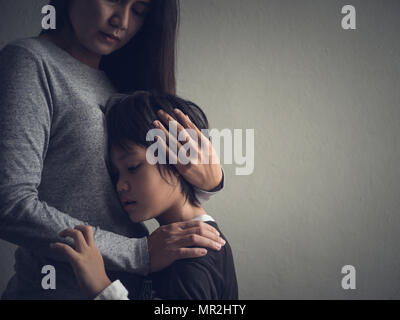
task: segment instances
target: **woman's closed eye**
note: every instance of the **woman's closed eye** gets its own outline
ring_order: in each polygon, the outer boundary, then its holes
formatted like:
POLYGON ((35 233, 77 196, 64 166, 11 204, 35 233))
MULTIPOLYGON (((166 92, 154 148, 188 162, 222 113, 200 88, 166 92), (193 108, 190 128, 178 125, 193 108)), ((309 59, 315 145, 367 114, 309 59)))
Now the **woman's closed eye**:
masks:
POLYGON ((145 17, 147 15, 148 11, 148 9, 142 5, 143 6, 139 5, 135 6, 135 4, 132 8, 132 12, 136 15, 140 16, 141 17, 145 17))
MULTIPOLYGON (((141 17, 145 17, 147 14, 148 10, 147 6, 139 3, 140 4, 134 4, 132 7, 132 12, 136 15, 140 16, 141 17)), ((117 4, 123 1, 120 0, 106 0, 109 2, 115 4, 117 4)))
POLYGON ((145 17, 147 12, 146 11, 142 11, 142 12, 138 10, 134 9, 132 9, 132 11, 134 14, 139 16, 140 17, 145 17))

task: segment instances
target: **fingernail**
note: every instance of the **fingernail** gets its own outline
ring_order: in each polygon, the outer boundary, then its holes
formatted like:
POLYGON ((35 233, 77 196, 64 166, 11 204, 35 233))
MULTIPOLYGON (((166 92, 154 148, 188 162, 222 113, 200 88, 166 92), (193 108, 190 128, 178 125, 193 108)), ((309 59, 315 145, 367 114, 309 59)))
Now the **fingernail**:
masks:
POLYGON ((220 238, 220 243, 223 245, 227 244, 226 243, 226 241, 222 238, 220 238))
POLYGON ((217 242, 215 244, 217 249, 221 249, 221 244, 217 242))
POLYGON ((220 236, 220 233, 217 231, 215 231, 218 236, 220 236))

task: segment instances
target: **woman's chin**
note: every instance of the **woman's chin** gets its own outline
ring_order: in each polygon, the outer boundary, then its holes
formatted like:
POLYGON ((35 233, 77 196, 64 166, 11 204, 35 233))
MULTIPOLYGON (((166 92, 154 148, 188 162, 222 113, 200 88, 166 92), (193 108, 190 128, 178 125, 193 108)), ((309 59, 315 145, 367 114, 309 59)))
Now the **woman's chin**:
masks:
POLYGON ((106 44, 96 39, 94 41, 93 40, 89 46, 87 46, 87 48, 88 50, 93 53, 100 56, 105 56, 110 54, 117 50, 117 47, 112 45, 106 44))
POLYGON ((109 55, 115 51, 116 51, 116 49, 108 46, 102 45, 100 45, 96 47, 96 54, 103 56, 105 56, 109 55))

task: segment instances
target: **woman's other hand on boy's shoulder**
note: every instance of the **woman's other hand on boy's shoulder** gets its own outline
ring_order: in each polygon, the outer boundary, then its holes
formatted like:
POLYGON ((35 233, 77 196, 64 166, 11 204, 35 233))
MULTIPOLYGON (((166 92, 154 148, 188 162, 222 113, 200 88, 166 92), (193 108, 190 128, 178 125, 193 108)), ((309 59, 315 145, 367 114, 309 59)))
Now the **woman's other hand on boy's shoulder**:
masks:
POLYGON ((148 238, 148 244, 150 260, 150 271, 155 272, 159 271, 167 267, 177 260, 182 259, 201 257, 207 254, 207 248, 219 251, 225 242, 220 236, 219 232, 215 228, 208 224, 201 221, 187 221, 185 222, 178 222, 162 226, 155 230, 148 238))

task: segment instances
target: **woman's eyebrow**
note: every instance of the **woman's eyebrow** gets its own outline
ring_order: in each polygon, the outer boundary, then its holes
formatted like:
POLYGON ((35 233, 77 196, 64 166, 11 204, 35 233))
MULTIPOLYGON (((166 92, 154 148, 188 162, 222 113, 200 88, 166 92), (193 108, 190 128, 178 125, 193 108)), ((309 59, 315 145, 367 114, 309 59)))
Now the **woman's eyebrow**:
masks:
POLYGON ((147 7, 150 7, 150 2, 142 1, 138 1, 135 3, 141 4, 147 7))

